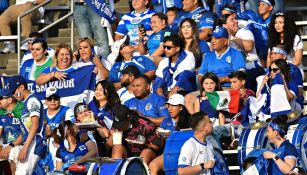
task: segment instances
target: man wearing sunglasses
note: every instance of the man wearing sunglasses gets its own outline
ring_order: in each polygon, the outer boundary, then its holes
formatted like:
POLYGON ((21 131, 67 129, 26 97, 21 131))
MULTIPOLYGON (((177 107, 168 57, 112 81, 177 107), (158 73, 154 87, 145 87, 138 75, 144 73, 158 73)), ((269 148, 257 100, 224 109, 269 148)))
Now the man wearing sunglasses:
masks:
POLYGON ((0 109, 1 107, 0 113, 1 117, 0 124, 0 136, 2 136, 3 140, 2 149, 0 153, 0 161, 3 160, 7 160, 10 162, 11 168, 12 173, 15 173, 16 166, 15 162, 17 157, 13 155, 18 155, 19 151, 20 151, 20 147, 15 147, 15 145, 19 145, 22 143, 20 124, 19 118, 21 117, 22 107, 23 109, 23 103, 19 102, 14 98, 11 95, 10 91, 7 89, 3 89, 0 93, 0 109))
POLYGON ((195 58, 192 52, 184 50, 183 41, 177 34, 169 36, 165 38, 163 46, 166 57, 160 62, 158 68, 156 72, 156 78, 153 87, 154 91, 159 95, 166 97, 167 96, 169 97, 174 94, 178 93, 183 93, 184 96, 187 93, 192 92, 196 90, 195 71, 195 58))
POLYGON ((12 76, 8 81, 7 86, 12 96, 19 101, 24 101, 24 107, 23 105, 20 121, 20 125, 22 133, 22 146, 21 150, 18 154, 18 162, 16 168, 16 174, 21 175, 28 175, 32 174, 39 160, 45 156, 46 152, 46 148, 45 129, 43 123, 43 106, 41 102, 35 94, 31 94, 30 90, 28 90, 26 81, 23 77, 19 76, 12 76))

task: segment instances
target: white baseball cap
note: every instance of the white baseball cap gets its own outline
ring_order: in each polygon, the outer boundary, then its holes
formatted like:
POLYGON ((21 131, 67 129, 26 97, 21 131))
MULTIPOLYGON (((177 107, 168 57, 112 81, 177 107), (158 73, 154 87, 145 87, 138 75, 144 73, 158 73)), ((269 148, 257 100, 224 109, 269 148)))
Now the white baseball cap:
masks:
POLYGON ((167 100, 169 101, 165 102, 165 104, 178 105, 184 105, 185 100, 183 96, 180 94, 174 94, 167 100))
POLYGON ((48 87, 46 90, 46 98, 51 97, 49 96, 55 95, 59 96, 57 93, 57 88, 53 87, 48 87))

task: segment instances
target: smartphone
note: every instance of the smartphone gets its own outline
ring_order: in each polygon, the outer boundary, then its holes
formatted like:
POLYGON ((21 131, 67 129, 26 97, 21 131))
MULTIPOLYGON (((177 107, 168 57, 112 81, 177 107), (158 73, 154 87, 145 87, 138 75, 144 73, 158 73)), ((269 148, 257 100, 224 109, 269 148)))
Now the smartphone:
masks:
POLYGON ((139 24, 138 27, 140 32, 142 36, 146 36, 146 31, 144 25, 145 24, 139 24))

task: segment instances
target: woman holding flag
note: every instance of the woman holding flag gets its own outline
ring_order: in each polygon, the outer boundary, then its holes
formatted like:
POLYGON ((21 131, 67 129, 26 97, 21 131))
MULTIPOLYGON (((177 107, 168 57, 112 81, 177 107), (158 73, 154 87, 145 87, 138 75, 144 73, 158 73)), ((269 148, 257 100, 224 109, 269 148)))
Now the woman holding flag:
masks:
POLYGON ((269 74, 264 77, 261 85, 256 95, 256 98, 265 98, 265 100, 261 109, 261 111, 264 115, 263 121, 267 119, 267 118, 274 117, 281 114, 288 114, 292 110, 296 110, 301 107, 296 104, 295 100, 297 96, 299 91, 297 86, 291 78, 290 73, 290 68, 285 60, 276 60, 272 62, 269 68, 269 74), (268 94, 265 97, 264 94, 268 94))
POLYGON ((267 128, 267 134, 269 141, 275 145, 275 149, 271 151, 267 151, 263 153, 263 157, 266 159, 272 160, 274 164, 269 164, 269 166, 267 172, 268 174, 281 175, 285 174, 289 174, 291 171, 296 165, 298 154, 296 149, 294 145, 292 145, 289 141, 285 139, 285 135, 286 135, 288 130, 288 126, 286 122, 287 120, 287 115, 282 115, 272 119, 267 128))

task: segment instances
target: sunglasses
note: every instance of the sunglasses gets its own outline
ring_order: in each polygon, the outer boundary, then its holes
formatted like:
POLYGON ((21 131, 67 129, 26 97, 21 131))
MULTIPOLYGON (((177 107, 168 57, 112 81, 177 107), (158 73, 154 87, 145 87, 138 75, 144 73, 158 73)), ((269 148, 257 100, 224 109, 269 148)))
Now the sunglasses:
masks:
POLYGON ((7 99, 10 97, 0 96, 0 100, 7 99))
POLYGON ((169 50, 170 50, 175 47, 173 46, 168 46, 164 45, 163 48, 169 50))
POLYGON ((61 98, 57 96, 51 96, 45 99, 48 101, 53 101, 51 100, 57 101, 61 98))
POLYGON ((269 72, 274 72, 275 73, 281 69, 277 68, 273 68, 269 70, 271 71, 269 72))
POLYGON ((33 42, 37 39, 35 38, 29 38, 28 41, 29 44, 33 44, 33 42))

